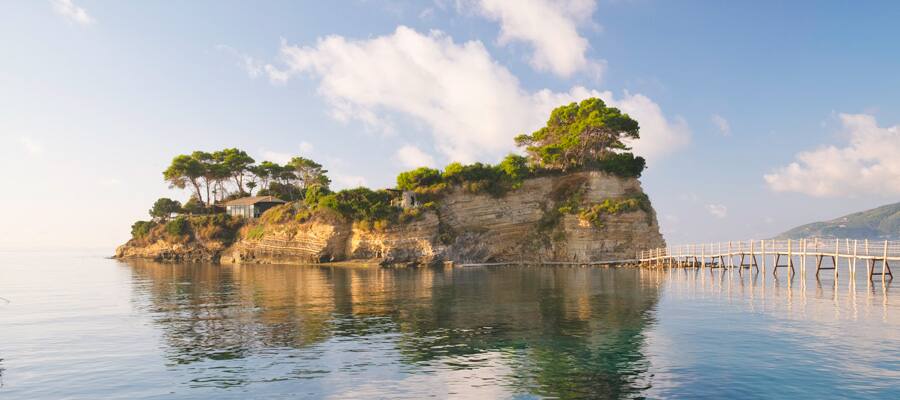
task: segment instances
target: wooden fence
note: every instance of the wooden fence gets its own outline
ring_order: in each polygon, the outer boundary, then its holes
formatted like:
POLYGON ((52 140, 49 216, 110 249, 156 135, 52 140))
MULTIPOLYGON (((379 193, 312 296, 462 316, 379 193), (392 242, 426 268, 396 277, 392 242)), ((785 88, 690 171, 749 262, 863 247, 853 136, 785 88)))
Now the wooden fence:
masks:
POLYGON ((889 262, 900 261, 900 241, 873 241, 867 240, 808 238, 810 239, 733 241, 717 243, 693 244, 645 250, 638 253, 637 258, 641 265, 653 267, 746 268, 762 269, 763 273, 769 268, 776 277, 779 268, 786 268, 789 274, 795 273, 795 266, 804 275, 807 269, 807 262, 811 257, 814 263, 817 278, 822 270, 832 270, 836 279, 842 265, 846 266, 845 270, 852 275, 856 275, 857 265, 861 262, 865 264, 867 276, 870 280, 876 275, 893 279, 889 262), (879 266, 881 272, 875 272, 879 266))

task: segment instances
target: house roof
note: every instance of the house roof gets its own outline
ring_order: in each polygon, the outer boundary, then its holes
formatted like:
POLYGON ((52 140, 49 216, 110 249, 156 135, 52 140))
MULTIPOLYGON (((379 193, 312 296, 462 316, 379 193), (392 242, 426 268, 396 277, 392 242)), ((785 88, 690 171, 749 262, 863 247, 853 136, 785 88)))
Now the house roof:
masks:
POLYGON ((250 197, 245 197, 229 201, 224 204, 227 206, 253 205, 259 203, 286 203, 286 202, 273 196, 254 196, 250 197))

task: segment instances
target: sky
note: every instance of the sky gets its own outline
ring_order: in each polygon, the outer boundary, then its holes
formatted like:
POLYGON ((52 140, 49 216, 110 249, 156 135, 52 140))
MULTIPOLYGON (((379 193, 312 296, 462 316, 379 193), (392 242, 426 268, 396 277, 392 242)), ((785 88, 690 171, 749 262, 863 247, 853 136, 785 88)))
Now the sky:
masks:
POLYGON ((0 1, 0 164, 5 176, 0 205, 0 249, 114 247, 128 239, 132 221, 145 218, 155 198, 187 199, 188 193, 167 188, 161 173, 176 154, 235 147, 245 149, 257 160, 282 161, 299 154, 324 163, 337 188, 392 186, 397 173, 418 166, 442 167, 452 161, 496 162, 515 148, 512 137, 541 127, 553 107, 596 96, 628 113, 641 124, 641 138, 632 147, 649 161, 641 182, 652 201, 669 244, 770 237, 794 226, 900 200, 900 2, 745 2, 622 0, 428 0, 266 1, 123 2, 86 0, 0 1))

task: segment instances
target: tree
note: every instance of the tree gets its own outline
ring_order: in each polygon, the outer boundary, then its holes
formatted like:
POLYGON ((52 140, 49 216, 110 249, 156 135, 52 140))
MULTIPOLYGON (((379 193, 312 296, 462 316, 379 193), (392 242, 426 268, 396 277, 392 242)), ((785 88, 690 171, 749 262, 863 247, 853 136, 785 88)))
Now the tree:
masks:
POLYGON ((153 205, 153 206, 149 211, 150 216, 159 220, 165 220, 175 213, 181 212, 182 206, 180 202, 167 198, 159 198, 153 205))
POLYGON ((207 210, 203 202, 195 196, 192 196, 182 207, 182 212, 190 214, 204 214, 207 210))
POLYGON ((413 170, 400 173, 397 178, 397 188, 403 190, 414 190, 418 187, 427 187, 441 182, 441 173, 439 170, 426 167, 421 167, 413 170))
POLYGON ((250 171, 250 167, 254 164, 255 160, 248 155, 245 151, 234 148, 230 149, 226 149, 213 153, 213 159, 219 164, 221 175, 227 175, 233 179, 238 191, 242 194, 246 194, 244 183, 245 174, 250 171))
POLYGON ((506 157, 505 157, 497 167, 513 182, 517 182, 522 180, 529 176, 530 172, 527 164, 527 160, 525 157, 515 154, 510 154, 506 157))
POLYGON ((174 187, 184 189, 189 183, 194 192, 194 195, 202 204, 203 200, 200 181, 205 176, 206 172, 205 165, 195 158, 189 155, 178 155, 173 160, 169 167, 163 173, 164 179, 170 183, 170 188, 174 187))
POLYGON ((270 161, 263 161, 258 165, 249 167, 250 172, 258 178, 258 186, 262 188, 267 188, 269 185, 269 183, 275 174, 280 168, 280 166, 270 161))
POLYGON ((581 102, 559 107, 553 110, 546 126, 528 135, 521 135, 515 138, 517 146, 525 146, 531 162, 537 167, 566 171, 592 165, 610 155, 618 152, 630 150, 625 141, 639 138, 639 124, 616 108, 607 106, 601 99, 589 98, 581 102))
POLYGON ((325 175, 328 171, 324 169, 322 165, 312 160, 302 157, 294 157, 288 163, 286 167, 292 170, 296 178, 301 189, 305 190, 310 187, 316 185, 328 188, 330 184, 330 179, 325 175))

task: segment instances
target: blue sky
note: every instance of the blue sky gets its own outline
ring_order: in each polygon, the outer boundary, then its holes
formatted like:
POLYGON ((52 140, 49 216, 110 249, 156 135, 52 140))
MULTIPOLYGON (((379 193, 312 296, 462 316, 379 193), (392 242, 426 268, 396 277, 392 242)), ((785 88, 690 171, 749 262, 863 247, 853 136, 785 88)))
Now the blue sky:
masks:
POLYGON ((390 186, 396 173, 418 164, 444 165, 453 159, 493 162, 513 149, 512 137, 540 126, 551 107, 594 94, 634 115, 642 125, 642 138, 634 148, 650 160, 643 179, 669 243, 768 237, 795 225, 897 201, 900 193, 900 52, 898 48, 900 3, 746 2, 539 0, 276 2, 197 1, 188 3, 55 0, 2 2, 0 10, 0 165, 7 173, 0 208, 7 211, 0 234, 0 247, 111 247, 127 239, 131 221, 142 218, 156 197, 187 198, 186 194, 168 189, 160 174, 174 155, 197 149, 244 148, 260 161, 302 154, 325 163, 337 186, 390 186))

